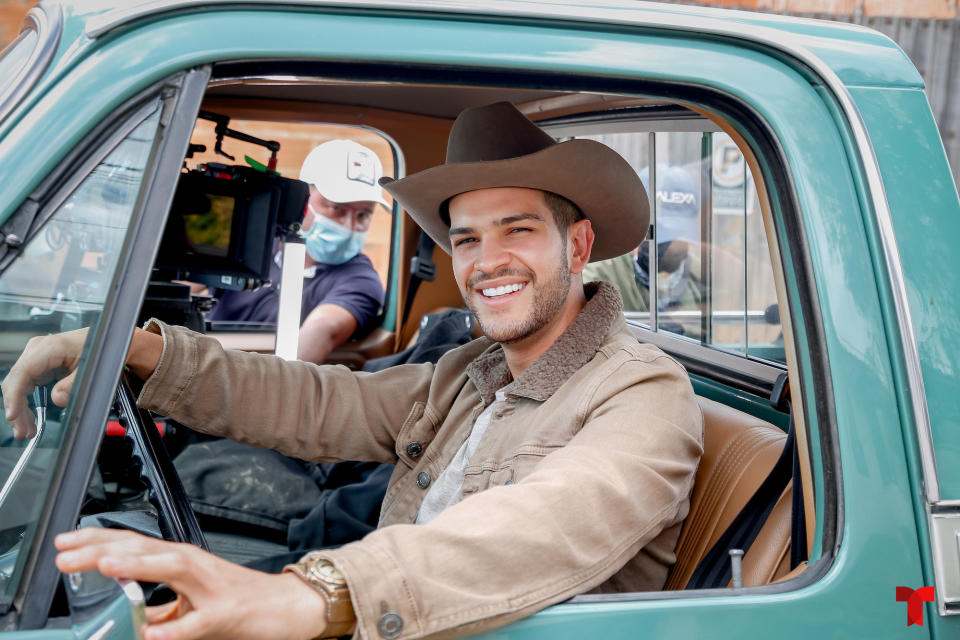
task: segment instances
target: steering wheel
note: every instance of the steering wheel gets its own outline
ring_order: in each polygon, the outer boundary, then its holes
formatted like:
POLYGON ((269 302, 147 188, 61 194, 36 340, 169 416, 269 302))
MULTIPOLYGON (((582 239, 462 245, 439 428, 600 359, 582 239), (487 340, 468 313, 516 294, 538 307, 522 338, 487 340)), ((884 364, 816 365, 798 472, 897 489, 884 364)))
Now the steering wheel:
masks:
POLYGON ((125 428, 134 445, 134 454, 140 461, 142 474, 149 486, 150 500, 158 510, 158 519, 161 532, 165 539, 193 544, 205 550, 209 548, 194 511, 166 448, 148 413, 136 406, 135 397, 125 376, 121 376, 117 389, 116 408, 121 425, 125 428))

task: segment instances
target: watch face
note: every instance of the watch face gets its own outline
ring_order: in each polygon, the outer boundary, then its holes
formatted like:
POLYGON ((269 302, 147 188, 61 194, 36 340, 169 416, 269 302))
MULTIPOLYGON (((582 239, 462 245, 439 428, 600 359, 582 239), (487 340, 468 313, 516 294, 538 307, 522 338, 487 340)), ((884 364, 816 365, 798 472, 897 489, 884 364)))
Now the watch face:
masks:
POLYGON ((332 564, 322 560, 321 562, 313 563, 310 567, 311 572, 319 579, 325 582, 332 583, 345 584, 345 580, 341 572, 332 564))

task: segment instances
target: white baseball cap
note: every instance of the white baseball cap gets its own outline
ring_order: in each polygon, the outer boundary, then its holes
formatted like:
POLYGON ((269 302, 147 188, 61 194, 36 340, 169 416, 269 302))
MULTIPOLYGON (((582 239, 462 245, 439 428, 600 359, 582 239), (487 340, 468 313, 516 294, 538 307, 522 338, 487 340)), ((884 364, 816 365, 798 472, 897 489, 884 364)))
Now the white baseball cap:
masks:
POLYGON ((378 183, 383 173, 382 165, 376 153, 366 147, 349 139, 336 139, 321 144, 312 150, 305 159, 301 168, 299 179, 315 186, 323 197, 334 203, 343 203, 367 201, 377 202, 389 208, 378 183))

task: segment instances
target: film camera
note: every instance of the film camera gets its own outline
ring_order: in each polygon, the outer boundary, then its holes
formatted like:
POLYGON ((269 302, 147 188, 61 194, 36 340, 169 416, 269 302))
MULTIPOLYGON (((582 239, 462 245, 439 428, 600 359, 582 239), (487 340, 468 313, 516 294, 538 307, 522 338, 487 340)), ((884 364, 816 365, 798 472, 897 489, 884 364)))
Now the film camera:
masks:
MULTIPOLYGON (((309 193, 306 182, 282 177, 267 167, 206 163, 195 169, 181 173, 156 261, 153 275, 141 315, 141 320, 153 317, 203 330, 203 314, 212 304, 211 299, 191 297, 188 286, 173 281, 187 281, 200 283, 212 288, 240 290, 257 288, 269 280, 271 262, 279 239, 292 238, 298 230, 309 193)), ((265 146, 272 151, 270 166, 274 165, 279 143, 266 141, 227 128, 228 117, 202 112, 199 117, 214 120, 217 124, 216 152, 231 159, 221 148, 223 136, 233 137, 265 146)), ((203 147, 191 145, 187 158, 203 147)))

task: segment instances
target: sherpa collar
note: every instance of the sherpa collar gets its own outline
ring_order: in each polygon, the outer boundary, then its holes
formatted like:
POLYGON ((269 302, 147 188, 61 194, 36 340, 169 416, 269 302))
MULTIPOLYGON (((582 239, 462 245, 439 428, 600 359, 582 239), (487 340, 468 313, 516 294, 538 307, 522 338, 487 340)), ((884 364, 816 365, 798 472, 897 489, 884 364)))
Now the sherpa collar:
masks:
POLYGON ((494 400, 496 390, 503 388, 506 394, 527 397, 540 402, 545 401, 577 371, 591 360, 599 349, 614 322, 622 313, 622 299, 616 287, 606 282, 590 282, 583 286, 588 301, 580 313, 556 342, 514 381, 511 374, 501 345, 497 344, 471 362, 467 367, 466 372, 478 390, 485 406, 494 400))

